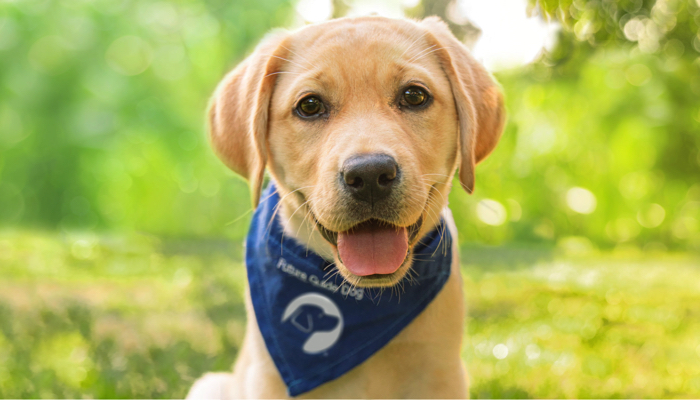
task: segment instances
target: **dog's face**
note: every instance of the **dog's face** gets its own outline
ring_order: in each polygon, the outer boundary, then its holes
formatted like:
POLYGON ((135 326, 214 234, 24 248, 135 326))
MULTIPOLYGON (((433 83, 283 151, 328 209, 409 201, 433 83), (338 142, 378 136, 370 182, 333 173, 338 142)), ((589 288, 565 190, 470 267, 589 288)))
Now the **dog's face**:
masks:
POLYGON ((400 279, 410 265, 410 249, 417 240, 422 226, 434 226, 455 169, 458 155, 458 121, 449 82, 435 57, 430 57, 431 48, 425 43, 410 43, 420 32, 416 31, 397 37, 396 25, 375 22, 358 24, 345 23, 314 26, 293 35, 289 41, 288 64, 278 78, 271 102, 269 136, 269 163, 272 174, 287 190, 297 190, 293 199, 308 206, 310 220, 314 219, 339 258, 338 267, 345 277, 363 276, 369 284, 400 279), (383 248, 374 249, 367 235, 373 235, 383 248))
POLYGON ((451 186, 452 177, 459 166, 461 182, 469 192, 473 189, 474 165, 490 152, 499 138, 503 122, 502 98, 496 85, 440 21, 432 18, 419 23, 375 17, 331 21, 269 39, 221 83, 210 111, 212 143, 228 165, 251 180, 254 196, 258 196, 262 174, 267 165, 289 209, 306 217, 330 247, 340 274, 351 283, 360 286, 390 286, 400 281, 410 269, 414 244, 437 224, 451 186))

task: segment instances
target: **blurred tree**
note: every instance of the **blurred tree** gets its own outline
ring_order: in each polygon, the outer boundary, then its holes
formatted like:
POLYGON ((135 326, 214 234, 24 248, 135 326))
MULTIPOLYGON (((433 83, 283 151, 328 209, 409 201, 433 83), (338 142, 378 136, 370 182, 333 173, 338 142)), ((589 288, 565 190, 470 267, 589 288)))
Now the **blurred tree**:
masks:
MULTIPOLYGON (((644 140, 654 147, 655 159, 643 171, 636 174, 654 178, 644 178, 633 183, 630 174, 619 182, 620 197, 636 197, 630 191, 648 191, 649 180, 656 180, 657 199, 664 198, 672 221, 668 236, 694 243, 693 248, 700 249, 700 234, 697 216, 689 217, 690 210, 698 211, 698 183, 700 179, 700 111, 697 100, 700 96, 700 1, 694 0, 529 0, 529 11, 545 19, 558 21, 562 26, 556 46, 550 51, 543 52, 540 62, 532 66, 534 74, 571 79, 587 79, 584 71, 596 62, 613 68, 608 72, 606 86, 613 89, 629 84, 646 89, 610 110, 610 116, 596 115, 611 134, 607 138, 610 143, 626 142, 609 157, 621 160, 629 157, 636 140, 644 140), (660 109, 669 110, 659 114, 660 109), (628 62, 623 61, 626 54, 628 62)), ((632 224, 609 222, 606 228, 609 237, 617 236, 612 231, 639 232, 639 227, 630 228, 632 224), (611 225, 629 226, 621 230, 611 225)), ((651 206, 638 206, 637 219, 641 226, 648 228, 644 215, 651 206)), ((639 158, 644 158, 643 151, 636 153, 639 158)))
POLYGON ((561 23, 564 29, 561 34, 556 49, 546 55, 545 62, 558 64, 571 59, 573 64, 580 65, 581 58, 587 56, 593 47, 605 46, 609 47, 636 43, 641 52, 652 53, 661 51, 668 46, 673 52, 682 52, 684 48, 700 51, 700 3, 692 0, 529 0, 530 12, 539 15, 548 20, 553 19, 561 23))
POLYGON ((447 23, 454 35, 470 48, 472 48, 481 33, 481 29, 475 25, 459 11, 455 0, 425 0, 420 2, 414 7, 406 10, 406 16, 420 19, 429 16, 437 16, 447 23))
MULTIPOLYGON (((247 226, 248 195, 245 183, 226 170, 210 151, 203 130, 203 110, 216 83, 273 27, 288 26, 296 19, 292 0, 190 0, 181 2, 97 0, 93 2, 29 1, 0 2, 0 225, 57 229, 114 229, 139 230, 163 235, 244 237, 247 226)), ((700 9, 694 1, 589 0, 531 2, 532 12, 562 23, 558 44, 531 66, 496 73, 507 96, 510 123, 496 152, 479 168, 476 194, 470 197, 455 189, 451 197, 462 241, 496 244, 511 241, 565 242, 572 236, 584 237, 596 246, 630 245, 700 249, 700 134, 700 71, 698 30, 700 9)), ((457 0, 424 0, 405 12, 415 18, 438 14, 468 44, 479 30, 459 10, 457 0)), ((341 16, 353 7, 352 1, 334 0, 335 16, 341 16)))
MULTIPOLYGON (((218 0, 173 2, 159 1, 121 1, 69 2, 49 1, 0 2, 0 226, 20 225, 56 229, 125 228, 172 234, 221 234, 232 229, 225 224, 246 211, 249 202, 240 193, 246 186, 226 172, 212 155, 203 135, 203 113, 209 96, 222 76, 273 27, 288 25, 293 6, 289 0, 240 0, 233 2, 218 0)), ((245 224, 235 230, 239 236, 245 224)))

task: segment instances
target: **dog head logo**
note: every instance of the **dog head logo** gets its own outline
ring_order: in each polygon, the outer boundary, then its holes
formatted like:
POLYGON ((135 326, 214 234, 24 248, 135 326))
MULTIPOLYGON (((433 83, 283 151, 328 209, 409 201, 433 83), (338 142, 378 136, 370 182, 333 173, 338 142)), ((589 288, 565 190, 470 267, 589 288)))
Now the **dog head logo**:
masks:
POLYGON ((303 345, 302 350, 308 354, 315 354, 323 352, 333 346, 337 341, 342 333, 343 325, 343 318, 340 310, 331 299, 318 293, 308 293, 299 296, 289 303, 283 314, 281 322, 284 323, 288 321, 294 325, 300 331, 306 333, 312 333, 303 345), (314 326, 318 327, 320 320, 328 317, 334 317, 337 321, 334 327, 329 330, 325 329, 325 324, 321 323, 323 331, 314 332, 314 326), (310 313, 304 311, 304 306, 315 306, 322 310, 322 314, 310 313))

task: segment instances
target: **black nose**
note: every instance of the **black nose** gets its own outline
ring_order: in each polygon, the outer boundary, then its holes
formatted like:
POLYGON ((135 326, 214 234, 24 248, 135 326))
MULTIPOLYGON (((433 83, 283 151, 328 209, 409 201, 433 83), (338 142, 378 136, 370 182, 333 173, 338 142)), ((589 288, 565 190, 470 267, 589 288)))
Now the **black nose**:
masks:
POLYGON ((372 204, 385 198, 390 194, 394 183, 397 179, 399 172, 398 165, 393 157, 383 154, 364 154, 351 157, 344 162, 342 167, 341 178, 342 182, 347 190, 358 200, 368 202, 372 204))

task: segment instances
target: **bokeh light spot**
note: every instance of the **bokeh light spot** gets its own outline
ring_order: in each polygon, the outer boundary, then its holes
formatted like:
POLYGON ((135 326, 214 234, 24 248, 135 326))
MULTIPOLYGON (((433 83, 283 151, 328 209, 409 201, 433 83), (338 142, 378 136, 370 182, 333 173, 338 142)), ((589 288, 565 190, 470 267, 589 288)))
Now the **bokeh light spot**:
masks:
POLYGON ((490 199, 483 199, 477 204, 476 211, 478 218, 483 222, 489 225, 495 226, 499 226, 506 222, 507 214, 505 207, 498 201, 490 199))
POLYGON ((595 195, 590 191, 584 188, 579 187, 575 187, 567 190, 566 199, 567 205, 574 211, 581 214, 589 214, 596 210, 597 203, 595 195))
POLYGON ((508 355, 509 351, 508 347, 504 344, 497 344, 493 349, 493 353, 494 357, 500 360, 505 359, 508 355))
POLYGON ((623 30, 626 37, 631 41, 638 41, 642 36, 645 29, 644 23, 641 19, 637 18, 631 18, 625 25, 623 30))
POLYGON ((638 222, 644 227, 649 228, 654 228, 659 226, 663 221, 665 217, 665 210, 660 204, 653 203, 646 206, 638 212, 637 217, 638 222))
POLYGON ((529 344, 528 346, 527 344, 525 351, 527 358, 531 360, 537 359, 541 356, 541 351, 539 347, 535 344, 529 344))

